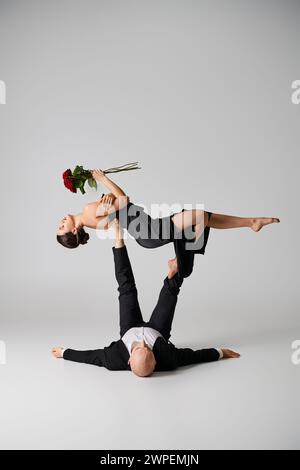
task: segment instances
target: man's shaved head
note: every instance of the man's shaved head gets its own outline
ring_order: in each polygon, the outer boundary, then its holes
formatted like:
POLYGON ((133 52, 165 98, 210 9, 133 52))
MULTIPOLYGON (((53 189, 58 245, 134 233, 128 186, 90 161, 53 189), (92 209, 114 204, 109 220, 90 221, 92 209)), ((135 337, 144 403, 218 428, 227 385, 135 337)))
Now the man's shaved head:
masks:
POLYGON ((136 375, 140 377, 147 377, 151 375, 154 371, 156 363, 155 357, 152 351, 147 347, 136 347, 132 352, 130 359, 130 364, 132 372, 136 375))

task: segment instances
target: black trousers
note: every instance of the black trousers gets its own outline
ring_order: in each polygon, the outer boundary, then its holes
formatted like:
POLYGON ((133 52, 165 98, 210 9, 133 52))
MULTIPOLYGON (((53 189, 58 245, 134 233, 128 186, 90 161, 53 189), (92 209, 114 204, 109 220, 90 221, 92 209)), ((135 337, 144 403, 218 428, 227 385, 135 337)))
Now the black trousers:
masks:
POLYGON ((165 279, 156 305, 149 321, 145 322, 142 315, 138 299, 138 294, 131 265, 126 247, 119 248, 113 248, 115 267, 115 273, 118 284, 120 317, 120 332, 121 338, 131 327, 147 326, 159 331, 166 340, 170 339, 172 325, 179 292, 183 279, 177 274, 171 279, 165 279))

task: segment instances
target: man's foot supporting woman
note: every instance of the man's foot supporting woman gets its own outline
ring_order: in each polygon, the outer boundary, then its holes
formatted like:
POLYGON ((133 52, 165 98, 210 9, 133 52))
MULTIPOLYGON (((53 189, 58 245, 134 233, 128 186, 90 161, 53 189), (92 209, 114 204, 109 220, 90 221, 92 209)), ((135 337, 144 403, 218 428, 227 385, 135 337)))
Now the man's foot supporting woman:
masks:
POLYGON ((177 259, 176 257, 174 258, 169 260, 168 263, 169 270, 168 273, 168 278, 171 279, 178 273, 178 266, 177 259))

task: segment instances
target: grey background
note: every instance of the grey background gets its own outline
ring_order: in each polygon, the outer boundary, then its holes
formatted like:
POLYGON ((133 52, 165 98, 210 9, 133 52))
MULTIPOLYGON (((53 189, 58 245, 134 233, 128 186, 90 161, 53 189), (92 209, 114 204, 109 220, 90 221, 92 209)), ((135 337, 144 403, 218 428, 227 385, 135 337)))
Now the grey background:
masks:
MULTIPOLYGON (((291 104, 291 82, 299 78, 300 3, 296 1, 78 1, 0 1, 0 78, 7 84, 7 104, 0 107, 0 134, 2 218, 1 243, 1 315, 0 338, 7 343, 7 366, 1 366, 1 447, 164 448, 297 447, 300 443, 295 433, 300 369, 290 364, 291 342, 300 335, 298 270, 299 130, 300 106, 291 104), (117 338, 117 299, 110 240, 100 241, 93 232, 88 246, 67 252, 55 242, 56 224, 65 213, 75 213, 96 196, 91 189, 85 197, 64 190, 60 173, 78 163, 90 168, 111 166, 139 160, 143 171, 118 175, 115 179, 137 203, 203 203, 209 211, 236 215, 280 217, 282 224, 268 227, 258 234, 246 229, 212 231, 205 256, 197 256, 195 271, 182 290, 174 325, 173 341, 179 346, 231 346, 243 352, 242 360, 193 368, 138 383, 130 374, 112 373, 85 366, 56 362, 48 355, 52 346, 61 345, 82 348, 99 347, 117 338), (143 434, 135 432, 137 425, 149 419, 143 434)), ((151 313, 166 269, 166 261, 173 253, 171 246, 148 252, 131 240, 128 244, 145 317, 151 313)))

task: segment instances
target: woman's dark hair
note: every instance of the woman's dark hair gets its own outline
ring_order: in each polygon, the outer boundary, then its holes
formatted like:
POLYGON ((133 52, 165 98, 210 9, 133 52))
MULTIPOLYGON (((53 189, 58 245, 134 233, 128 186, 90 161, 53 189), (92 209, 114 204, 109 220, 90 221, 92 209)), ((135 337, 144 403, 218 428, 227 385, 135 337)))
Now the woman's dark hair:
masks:
POLYGON ((89 234, 82 228, 80 228, 76 234, 71 233, 73 232, 69 232, 63 235, 57 235, 57 241, 62 245, 67 248, 76 248, 80 245, 83 245, 87 243, 89 239, 89 234))

